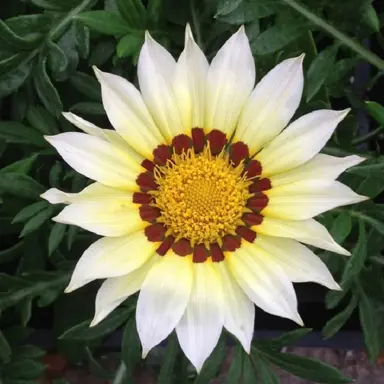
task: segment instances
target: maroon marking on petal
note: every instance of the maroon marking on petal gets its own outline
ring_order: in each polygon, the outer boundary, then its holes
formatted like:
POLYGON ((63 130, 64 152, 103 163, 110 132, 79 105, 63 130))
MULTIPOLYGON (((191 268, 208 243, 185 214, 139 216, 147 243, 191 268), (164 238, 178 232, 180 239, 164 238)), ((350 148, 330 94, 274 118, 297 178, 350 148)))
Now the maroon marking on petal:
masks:
POLYGON ((157 250, 156 251, 160 256, 164 256, 169 250, 174 242, 175 238, 172 236, 168 236, 161 244, 157 250))
POLYGON ((271 189, 272 187, 270 180, 268 178, 264 178, 262 179, 254 180, 252 184, 250 185, 249 190, 252 193, 258 192, 271 189))
POLYGON ((165 237, 166 230, 165 226, 159 223, 158 223, 147 226, 145 229, 145 234, 149 241, 156 242, 164 241, 165 237))
POLYGON ((189 240, 183 238, 178 241, 174 243, 173 242, 172 249, 176 254, 180 256, 184 256, 188 255, 192 253, 192 248, 189 240))
POLYGON ((266 207, 268 203, 269 200, 268 197, 261 192, 258 192, 253 196, 248 199, 247 203, 247 207, 253 210, 260 211, 266 207))
POLYGON ((245 226, 240 226, 236 229, 236 233, 248 242, 253 243, 256 238, 256 232, 249 228, 245 226))
POLYGON ((216 243, 214 243, 210 245, 210 247, 211 257, 213 262, 220 262, 224 260, 224 254, 222 250, 218 244, 216 243))
POLYGON ((188 149, 192 148, 192 139, 188 136, 184 134, 181 134, 173 138, 172 143, 173 147, 174 147, 176 154, 181 155, 183 152, 186 153, 188 149))
POLYGON ((147 192, 148 191, 157 189, 158 187, 155 180, 153 173, 147 171, 147 172, 142 173, 137 177, 136 182, 143 192, 147 192))
POLYGON ((144 168, 150 172, 153 172, 155 165, 153 162, 147 159, 146 159, 144 160, 143 160, 141 164, 144 168))
POLYGON ((249 149, 247 145, 242 142, 237 142, 233 144, 232 144, 230 148, 230 159, 235 167, 239 165, 241 161, 248 159, 249 155, 249 149))
POLYGON ((204 263, 209 255, 209 253, 204 244, 199 244, 195 246, 193 250, 193 259, 192 259, 194 263, 204 263))
POLYGON ((251 213, 245 213, 242 217, 243 222, 248 225, 250 226, 259 225, 261 224, 263 220, 263 216, 261 214, 251 213))
POLYGON ((152 196, 146 193, 140 192, 137 192, 133 193, 133 203, 140 204, 148 204, 152 202, 153 200, 152 196))
POLYGON ((193 128, 192 131, 192 140, 195 153, 198 153, 202 151, 204 147, 205 141, 205 136, 204 132, 202 128, 193 128))
POLYGON ((222 240, 223 241, 223 245, 222 247, 223 251, 230 251, 232 252, 241 247, 241 239, 239 236, 229 235, 225 235, 222 240))
POLYGON ((159 209, 156 207, 155 207, 148 205, 141 205, 139 209, 140 217, 145 221, 152 222, 157 219, 160 215, 161 214, 159 209))
POLYGON ((213 155, 217 155, 218 154, 222 151, 225 146, 227 142, 227 139, 225 133, 215 129, 216 130, 212 130, 207 136, 207 139, 210 145, 210 150, 213 155))
POLYGON ((249 179, 254 177, 260 175, 262 171, 262 167, 260 162, 256 160, 252 160, 250 161, 249 161, 244 170, 243 173, 247 173, 247 178, 249 179))
POLYGON ((153 152, 154 160, 155 164, 158 165, 162 166, 166 165, 167 161, 171 159, 172 155, 171 147, 167 145, 163 144, 157 147, 153 152))

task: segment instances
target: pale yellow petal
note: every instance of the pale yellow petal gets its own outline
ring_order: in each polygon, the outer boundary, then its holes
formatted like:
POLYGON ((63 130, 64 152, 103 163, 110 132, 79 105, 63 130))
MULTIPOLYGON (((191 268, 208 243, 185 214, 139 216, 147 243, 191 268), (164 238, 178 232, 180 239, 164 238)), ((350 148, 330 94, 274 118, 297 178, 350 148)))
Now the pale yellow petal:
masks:
POLYGON ((274 67, 259 83, 249 97, 240 116, 240 120, 235 133, 235 141, 243 141, 248 145, 251 154, 258 152, 262 147, 273 139, 286 127, 299 105, 302 94, 304 81, 302 64, 304 55, 286 60, 274 67))
POLYGON ((177 334, 181 349, 194 366, 199 373, 205 361, 210 355, 217 344, 224 324, 225 306, 223 286, 219 275, 213 266, 213 262, 207 262, 203 263, 193 263, 194 279, 190 299, 184 314, 176 328, 177 334))
POLYGON ((114 238, 101 238, 90 246, 83 254, 79 260, 72 275, 71 280, 65 292, 70 292, 77 289, 95 279, 115 277, 125 275, 138 268, 152 256, 159 244, 148 240, 143 231, 138 231, 125 236, 114 238))
POLYGON ((217 53, 210 65, 207 78, 206 91, 206 110, 205 123, 203 128, 208 132, 213 129, 217 129, 225 133, 230 137, 234 130, 238 121, 240 113, 246 101, 254 86, 255 80, 255 66, 248 39, 242 26, 223 46, 217 53))

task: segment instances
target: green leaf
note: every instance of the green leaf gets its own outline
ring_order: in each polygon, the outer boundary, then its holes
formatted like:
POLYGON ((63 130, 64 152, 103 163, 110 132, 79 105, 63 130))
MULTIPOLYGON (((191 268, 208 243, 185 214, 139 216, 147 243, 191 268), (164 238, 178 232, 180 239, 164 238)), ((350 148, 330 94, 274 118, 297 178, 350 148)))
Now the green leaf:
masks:
POLYGON ((339 244, 342 244, 346 239, 350 233, 352 229, 352 220, 350 216, 347 212, 341 212, 336 218, 333 222, 330 232, 335 241, 339 244))
POLYGON ((63 170, 63 167, 61 163, 57 161, 53 166, 50 171, 49 176, 49 185, 52 187, 59 188, 60 186, 60 177, 63 170))
POLYGON ((242 379, 241 383, 244 384, 253 384, 256 382, 257 376, 255 369, 255 367, 252 361, 248 355, 243 354, 243 360, 242 375, 242 379))
POLYGON ((44 135, 49 135, 56 134, 60 132, 56 121, 50 113, 42 107, 38 106, 30 105, 27 110, 26 117, 30 125, 34 127, 44 135))
POLYGON ((357 244, 353 250, 350 258, 347 263, 346 267, 344 270, 341 281, 341 287, 343 288, 348 286, 349 282, 355 278, 359 273, 362 269, 367 258, 367 251, 366 232, 364 222, 361 220, 359 220, 359 235, 357 244))
POLYGON ((10 173, 4 173, 0 178, 0 190, 4 191, 8 194, 31 199, 37 199, 44 192, 45 188, 40 184, 29 176, 22 174, 8 172, 10 173))
POLYGON ((47 10, 54 11, 66 11, 70 10, 81 3, 81 0, 64 0, 66 1, 60 0, 30 0, 35 6, 43 8, 47 10))
POLYGON ((261 33, 251 44, 251 48, 253 53, 257 55, 264 55, 273 53, 280 50, 300 37, 303 33, 307 31, 302 24, 298 23, 296 24, 280 25, 276 25, 271 27, 264 32, 261 33))
POLYGON ((95 78, 85 73, 77 71, 73 76, 71 76, 69 80, 75 89, 84 95, 93 100, 97 101, 101 101, 101 94, 100 85, 95 78))
POLYGON ((322 331, 325 339, 333 337, 343 326, 346 322, 351 316, 357 306, 357 296, 353 295, 348 305, 344 310, 340 312, 327 322, 322 331))
POLYGON ((384 107, 376 102, 372 101, 366 101, 365 103, 366 109, 368 112, 379 124, 384 126, 384 107))
POLYGON ((23 237, 41 227, 47 220, 51 218, 54 213, 54 209, 50 204, 49 206, 45 208, 34 216, 30 220, 26 222, 23 229, 20 234, 20 237, 23 237))
POLYGON ((226 15, 230 13, 236 9, 240 4, 244 2, 244 0, 219 0, 218 3, 216 16, 222 15, 226 15))
POLYGON ((175 365, 177 355, 179 348, 177 339, 176 334, 172 334, 168 339, 168 345, 166 350, 164 359, 162 363, 157 382, 157 384, 173 384, 173 373, 175 365))
POLYGON ((243 348, 238 342, 234 348, 233 357, 233 358, 227 374, 225 380, 225 384, 230 384, 239 383, 239 381, 242 375, 243 357, 243 348))
POLYGON ((91 66, 96 65, 94 66, 100 67, 108 61, 111 57, 115 51, 116 44, 115 41, 111 40, 105 40, 97 43, 94 48, 90 55, 89 60, 89 66, 91 66))
POLYGON ((157 26, 161 17, 163 13, 163 0, 148 0, 147 11, 147 17, 153 26, 157 26))
POLYGON ((117 7, 121 15, 125 20, 131 28, 136 28, 144 30, 146 25, 146 11, 144 6, 141 0, 116 0, 117 7))
POLYGON ((68 60, 66 55, 59 45, 55 44, 55 43, 50 41, 48 44, 48 52, 47 61, 48 67, 51 72, 53 77, 58 81, 66 79, 68 66, 68 60))
POLYGON ((129 34, 120 39, 116 47, 117 55, 119 58, 128 57, 136 55, 139 51, 144 41, 144 34, 140 35, 129 34))
POLYGON ((24 243, 25 242, 21 241, 8 248, 1 251, 0 252, 0 263, 5 263, 13 260, 20 256, 22 254, 24 247, 24 243))
POLYGON ((32 70, 32 61, 27 61, 22 63, 14 69, 0 76, 0 97, 4 97, 9 95, 18 90, 24 83, 30 74, 32 70))
POLYGON ((325 82, 325 81, 328 76, 333 70, 338 49, 338 46, 334 45, 327 48, 320 52, 312 62, 307 72, 306 80, 305 85, 305 90, 306 102, 309 102, 318 92, 325 82))
POLYGON ((4 57, 0 57, 0 73, 5 73, 11 70, 19 65, 27 58, 27 54, 24 52, 19 52, 15 53, 10 53, 8 54, 4 57))
POLYGON ((60 97, 56 89, 53 85, 47 73, 46 68, 46 64, 47 58, 43 56, 39 61, 34 74, 33 79, 35 88, 38 95, 41 101, 51 114, 57 117, 62 113, 63 107, 60 97))
POLYGON ((379 355, 382 345, 382 341, 380 338, 379 330, 380 330, 379 319, 377 315, 376 308, 376 303, 365 293, 363 289, 359 289, 359 316, 364 336, 365 345, 368 352, 368 356, 371 362, 374 363, 379 355))
POLYGON ((123 18, 116 14, 105 11, 95 10, 81 13, 75 16, 75 19, 82 22, 91 29, 100 33, 107 35, 117 36, 124 35, 130 33, 132 29, 123 18))
POLYGON ((0 139, 7 141, 5 142, 28 144, 40 147, 46 147, 47 145, 41 134, 40 134, 34 129, 30 127, 24 125, 18 122, 8 121, 0 122, 0 139))
POLYGON ((92 374, 101 379, 109 380, 113 378, 113 374, 112 374, 99 364, 99 363, 94 357, 90 348, 86 347, 85 346, 85 350, 89 365, 89 368, 92 374))
POLYGON ((5 375, 11 379, 35 379, 39 377, 45 370, 46 366, 42 364, 32 360, 25 359, 20 361, 13 362, 5 367, 4 370, 5 375))
POLYGON ((193 384, 207 384, 216 376, 225 357, 226 352, 226 348, 225 337, 222 335, 219 341, 211 355, 210 358, 206 360, 203 366, 201 371, 195 380, 193 384))
POLYGON ((24 222, 31 218, 33 216, 37 214, 41 211, 49 206, 49 204, 45 201, 40 201, 35 203, 34 203, 22 209, 14 218, 12 222, 15 223, 20 222, 24 222))
POLYGON ((21 122, 25 117, 26 112, 27 108, 27 104, 29 103, 29 100, 27 100, 27 95, 25 91, 17 91, 11 95, 11 104, 10 119, 12 120, 16 120, 21 122))
POLYGON ((298 356, 291 354, 282 353, 277 351, 266 348, 262 348, 256 344, 253 348, 254 348, 267 360, 271 363, 286 371, 291 373, 294 375, 315 383, 326 383, 339 384, 352 382, 352 380, 346 377, 339 371, 335 368, 318 360, 298 356))
POLYGON ((38 306, 42 308, 48 306, 57 300, 58 297, 63 293, 61 288, 58 289, 56 288, 52 289, 49 289, 41 293, 37 303, 38 306))
POLYGON ((325 301, 325 305, 327 309, 332 309, 336 307, 346 295, 348 292, 350 288, 349 286, 348 288, 346 288, 341 291, 329 291, 326 296, 325 301))
POLYGON ((80 102, 70 107, 70 111, 77 114, 96 115, 104 116, 106 114, 105 111, 104 107, 102 103, 90 102, 80 102))
POLYGON ((74 32, 76 39, 76 46, 81 57, 85 59, 88 58, 90 50, 90 32, 88 27, 79 22, 75 21, 73 24, 74 32))
POLYGON ((334 65, 331 71, 329 72, 325 82, 326 86, 332 86, 339 82, 343 79, 356 67, 357 61, 354 57, 353 59, 346 59, 338 60, 334 65))
POLYGON ((131 317, 126 324, 124 329, 122 343, 122 358, 125 364, 127 371, 127 376, 132 375, 136 364, 141 360, 141 344, 138 336, 135 318, 135 316, 131 316, 131 317))
POLYGON ((0 19, 0 42, 2 46, 13 51, 26 50, 30 50, 36 47, 39 43, 41 39, 42 35, 38 34, 34 34, 27 37, 23 38, 19 36, 15 33, 0 19))
POLYGON ((1 331, 0 329, 0 361, 5 363, 9 361, 11 357, 12 353, 11 349, 5 337, 1 331))
POLYGON ((58 247, 64 238, 66 233, 67 227, 68 227, 66 224, 56 223, 53 226, 49 236, 48 243, 48 252, 50 256, 58 247))
POLYGON ((8 172, 21 173, 28 174, 38 156, 39 155, 35 154, 31 156, 15 162, 8 165, 7 166, 0 169, 0 175, 3 173, 8 172))
MULTIPOLYGON (((272 366, 259 355, 257 355, 253 354, 254 362, 254 367, 258 374, 259 382, 263 384, 279 384, 280 382, 279 378, 275 372, 273 370, 272 366)), ((250 384, 255 382, 253 380, 250 384)))
POLYGON ((371 4, 367 4, 367 6, 363 9, 361 17, 361 22, 366 25, 371 29, 376 32, 380 32, 380 22, 379 18, 375 9, 371 4))
POLYGON ((280 347, 289 346, 296 343, 298 341, 303 337, 307 335, 312 332, 312 328, 299 328, 292 331, 287 332, 282 335, 276 339, 273 339, 273 344, 278 346, 280 347))
POLYGON ((13 31, 19 35, 26 35, 32 33, 40 32, 44 33, 48 32, 51 27, 53 19, 53 16, 48 14, 25 14, 9 18, 5 20, 5 24, 13 31))
POLYGON ((134 309, 133 307, 127 307, 129 308, 117 309, 114 311, 104 320, 100 323, 95 326, 90 327, 90 321, 85 321, 69 329, 62 334, 58 339, 67 340, 75 340, 88 341, 96 339, 104 336, 110 333, 123 324, 131 314, 134 309))
POLYGON ((46 353, 45 351, 35 346, 31 345, 22 345, 17 348, 14 353, 15 357, 15 359, 38 359, 45 355, 46 353))

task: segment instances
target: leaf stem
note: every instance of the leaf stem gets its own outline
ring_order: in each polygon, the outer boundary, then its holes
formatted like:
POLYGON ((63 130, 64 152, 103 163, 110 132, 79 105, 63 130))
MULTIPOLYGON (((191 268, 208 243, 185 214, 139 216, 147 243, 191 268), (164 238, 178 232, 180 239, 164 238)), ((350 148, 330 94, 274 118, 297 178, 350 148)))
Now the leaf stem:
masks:
POLYGON ((372 131, 353 140, 352 144, 355 145, 357 145, 365 142, 369 140, 370 140, 378 135, 383 131, 384 127, 384 126, 380 126, 378 127, 372 131))
POLYGON ((379 69, 383 71, 384 69, 384 61, 378 56, 369 50, 364 47, 356 41, 334 27, 310 11, 302 5, 296 0, 280 0, 289 6, 305 17, 313 23, 335 38, 348 47, 363 58, 368 62, 375 66, 379 69))
POLYGON ((126 367, 123 361, 121 361, 119 366, 117 370, 114 378, 112 384, 123 384, 125 380, 126 374, 126 367))

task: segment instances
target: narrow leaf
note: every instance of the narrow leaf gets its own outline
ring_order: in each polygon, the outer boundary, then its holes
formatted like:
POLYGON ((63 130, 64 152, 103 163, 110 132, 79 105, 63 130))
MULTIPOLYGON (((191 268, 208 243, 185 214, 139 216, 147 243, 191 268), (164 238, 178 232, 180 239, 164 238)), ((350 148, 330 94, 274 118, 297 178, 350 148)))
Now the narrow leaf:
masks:
POLYGON ((177 355, 179 348, 177 338, 175 334, 172 334, 168 339, 168 344, 165 356, 161 366, 160 372, 158 378, 157 384, 172 384, 173 380, 173 372, 177 355))
POLYGON ((56 121, 50 113, 45 109, 39 106, 30 105, 27 110, 26 117, 30 125, 34 127, 44 135, 49 135, 56 134, 60 132, 56 121))
POLYGON ((10 347, 5 337, 1 331, 0 329, 0 361, 4 363, 8 362, 10 360, 12 352, 10 347))
POLYGON ((225 384, 229 384, 238 383, 242 375, 243 357, 243 347, 238 343, 237 343, 233 351, 233 358, 228 372, 225 379, 225 384))
POLYGON ((121 15, 125 20, 131 28, 136 28, 144 30, 146 25, 146 11, 144 6, 141 0, 116 0, 117 7, 121 15))
POLYGON ((87 97, 96 101, 101 101, 101 92, 99 84, 95 78, 85 73, 77 71, 74 75, 70 77, 69 81, 72 84, 74 88, 87 97))
POLYGON ((14 218, 12 222, 15 223, 20 222, 24 222, 31 218, 33 216, 34 216, 49 206, 49 204, 45 201, 41 201, 34 203, 22 209, 14 218))
POLYGON ((366 108, 368 112, 379 124, 384 126, 384 106, 383 106, 376 102, 372 101, 366 101, 365 104, 366 108))
POLYGON ((43 139, 42 135, 32 128, 24 125, 18 122, 8 121, 0 122, 0 138, 7 142, 14 143, 28 144, 33 145, 39 147, 47 147, 47 142, 43 139))
POLYGON ((55 223, 52 228, 48 241, 48 251, 50 256, 58 247, 64 238, 66 233, 67 227, 69 227, 65 224, 57 223, 55 223))
POLYGON ((33 199, 37 199, 44 192, 45 188, 40 184, 36 181, 30 177, 26 175, 17 173, 4 173, 0 178, 0 189, 11 195, 33 199))
POLYGON ((131 317, 126 324, 124 329, 122 343, 122 357, 126 367, 128 376, 132 375, 136 364, 141 360, 141 344, 138 336, 136 324, 135 316, 131 316, 131 317))
POLYGON ((41 227, 47 220, 51 218, 54 212, 54 210, 52 206, 48 206, 38 213, 28 221, 25 224, 23 229, 20 234, 20 237, 23 237, 41 227))
POLYGON ((32 69, 32 61, 24 62, 14 69, 0 76, 0 97, 4 97, 9 95, 18 90, 24 83, 30 74, 32 69))

